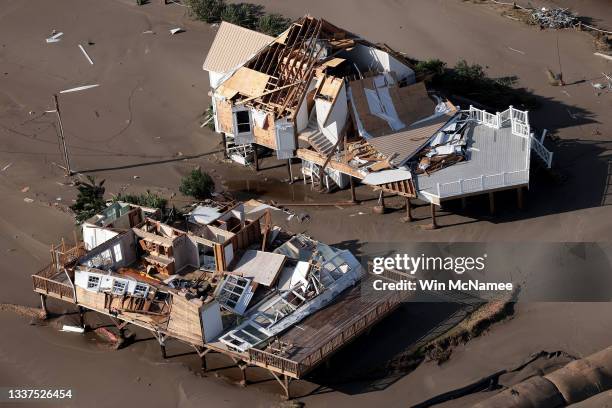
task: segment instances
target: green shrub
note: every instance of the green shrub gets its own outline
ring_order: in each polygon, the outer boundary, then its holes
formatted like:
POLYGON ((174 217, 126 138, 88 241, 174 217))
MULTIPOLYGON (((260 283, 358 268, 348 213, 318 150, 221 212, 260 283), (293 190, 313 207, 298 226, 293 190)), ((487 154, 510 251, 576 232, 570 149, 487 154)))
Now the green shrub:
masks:
POLYGON ((120 194, 114 197, 114 201, 121 201, 129 203, 146 207, 164 209, 168 203, 167 199, 157 194, 151 192, 147 190, 147 192, 142 194, 120 194))
POLYGON ((438 59, 431 59, 424 61, 419 61, 415 66, 415 71, 417 74, 428 75, 426 74, 443 75, 447 64, 438 59))
POLYGON ((263 15, 263 7, 258 5, 247 3, 240 3, 238 4, 227 4, 223 9, 220 16, 221 20, 244 27, 251 29, 256 29, 259 20, 263 15))
MULTIPOLYGON (((212 105, 209 105, 209 106, 203 115, 205 120, 209 120, 209 119, 214 117, 214 110, 212 105)), ((207 125, 206 125, 209 130, 215 131, 215 123, 214 119, 213 119, 209 121, 207 125)))
POLYGON ((256 28, 258 31, 272 36, 277 36, 286 30, 287 30, 291 22, 291 20, 279 14, 267 14, 260 17, 256 28))
POLYGON ((265 14, 263 6, 250 3, 228 3, 224 0, 186 0, 186 4, 194 17, 208 23, 217 23, 224 21, 261 32, 273 36, 277 36, 289 27, 291 20, 286 18, 279 14, 265 14))
POLYGON ((195 17, 208 23, 217 23, 221 21, 221 15, 223 11, 227 5, 224 0, 186 0, 186 4, 191 12, 195 17))
POLYGON ((105 180, 103 180, 97 185, 94 176, 87 176, 87 181, 78 180, 75 184, 78 191, 76 202, 69 208, 76 213, 75 218, 79 224, 90 218, 103 210, 106 206, 104 198, 105 188, 103 187, 105 180))
POLYGON ((523 109, 532 109, 538 107, 538 103, 535 97, 526 90, 521 88, 514 88, 517 78, 513 76, 494 78, 488 77, 483 67, 478 64, 470 64, 464 60, 460 60, 453 68, 448 69, 444 63, 438 60, 420 61, 415 66, 415 72, 433 73, 432 83, 433 87, 453 95, 461 96, 473 100, 490 108, 502 111, 510 105, 523 109))
POLYGON ((182 178, 180 188, 179 186, 179 191, 183 194, 200 200, 210 198, 215 188, 214 181, 210 175, 199 169, 192 170, 190 174, 182 178))

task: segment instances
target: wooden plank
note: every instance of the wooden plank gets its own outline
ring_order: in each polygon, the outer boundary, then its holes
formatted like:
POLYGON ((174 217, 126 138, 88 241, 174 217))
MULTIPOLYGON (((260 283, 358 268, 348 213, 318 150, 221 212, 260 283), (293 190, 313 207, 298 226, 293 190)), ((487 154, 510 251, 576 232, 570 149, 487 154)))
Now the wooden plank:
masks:
POLYGON ((237 91, 241 94, 251 97, 257 97, 263 93, 270 78, 270 76, 265 74, 245 67, 241 67, 228 79, 223 83, 223 87, 237 91))
MULTIPOLYGON (((360 180, 365 177, 355 169, 346 163, 342 163, 332 159, 328 162, 326 167, 332 169, 337 170, 345 174, 350 175, 360 180)), ((297 149, 297 157, 306 160, 310 161, 320 166, 324 165, 327 158, 312 150, 304 149, 297 149)))

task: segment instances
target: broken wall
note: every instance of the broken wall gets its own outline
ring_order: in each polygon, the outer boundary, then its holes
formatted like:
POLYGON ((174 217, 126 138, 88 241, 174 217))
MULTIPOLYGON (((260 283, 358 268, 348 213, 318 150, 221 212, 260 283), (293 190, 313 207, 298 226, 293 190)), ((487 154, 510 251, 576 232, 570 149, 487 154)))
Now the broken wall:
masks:
POLYGON ((316 98, 315 103, 318 124, 319 128, 325 137, 333 144, 337 143, 348 117, 348 110, 346 88, 345 84, 343 82, 338 92, 333 101, 328 101, 321 98, 316 98))
POLYGON ((198 267, 199 265, 198 252, 197 245, 185 235, 183 235, 176 238, 173 242, 173 255, 175 263, 175 272, 178 272, 182 269, 188 266, 198 267))
POLYGON ((338 55, 355 63, 363 74, 371 70, 382 72, 386 71, 395 72, 400 81, 404 80, 409 84, 415 83, 415 73, 411 68, 405 65, 391 55, 384 51, 368 46, 361 44, 357 44, 352 50, 343 52, 338 55))
POLYGON ((79 264, 91 267, 105 270, 116 269, 127 266, 135 262, 137 258, 135 235, 131 229, 99 245, 79 259, 79 264))
POLYGON ((274 116, 269 113, 266 116, 262 126, 258 126, 255 122, 253 128, 254 139, 255 143, 259 145, 267 147, 271 149, 276 149, 276 137, 275 139, 276 132, 274 122, 274 116))
POLYGON ((118 235, 118 233, 101 227, 98 227, 92 224, 84 223, 82 226, 82 231, 83 241, 85 245, 85 250, 90 250, 107 241, 118 235))

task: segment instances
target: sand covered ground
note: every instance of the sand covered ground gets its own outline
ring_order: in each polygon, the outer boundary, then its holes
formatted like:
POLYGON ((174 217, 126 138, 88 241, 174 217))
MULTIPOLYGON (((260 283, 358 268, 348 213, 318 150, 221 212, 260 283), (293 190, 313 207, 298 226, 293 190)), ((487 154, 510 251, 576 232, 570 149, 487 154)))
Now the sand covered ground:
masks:
MULTIPOLYGON (((208 77, 200 68, 216 28, 191 20, 182 5, 161 5, 156 1, 138 8, 133 1, 57 0, 5 0, 0 9, 0 248, 1 302, 35 306, 39 300, 31 291, 30 275, 49 262, 48 247, 62 236, 71 239, 74 222, 67 209, 76 195, 55 163, 61 162, 53 113, 52 94, 76 86, 100 83, 100 87, 59 97, 74 170, 106 180, 107 192, 151 190, 169 196, 176 192, 180 177, 198 165, 212 173, 220 190, 226 188, 241 198, 261 197, 282 202, 330 202, 347 200, 348 191, 321 196, 299 183, 289 186, 281 182, 287 171, 273 159, 264 160, 262 173, 222 163, 218 136, 200 127, 202 113, 208 105, 208 77), (52 30, 65 32, 59 44, 45 43, 52 30), (82 44, 95 63, 91 66, 77 47, 82 44), (186 31, 171 37, 169 28, 183 27, 186 31)), ((585 33, 540 31, 505 18, 489 7, 456 0, 377 1, 355 0, 303 2, 268 0, 261 2, 271 11, 294 17, 310 12, 376 42, 384 42, 417 58, 440 58, 452 65, 460 58, 486 66, 491 76, 517 75, 519 85, 535 92, 543 106, 530 114, 533 127, 554 129, 561 140, 552 146, 564 182, 554 183, 542 174, 534 175, 526 211, 517 211, 513 193, 498 196, 499 215, 488 216, 486 200, 471 199, 468 211, 460 214, 444 211, 438 222, 446 228, 425 232, 420 226, 428 223, 428 207, 417 207, 415 214, 421 220, 409 225, 400 223, 402 202, 392 198, 388 203, 397 210, 382 217, 370 214, 374 196, 364 186, 357 189, 363 205, 351 207, 302 207, 296 211, 308 213, 312 221, 302 224, 275 213, 275 222, 295 232, 304 231, 321 240, 359 248, 362 243, 381 241, 609 241, 612 224, 609 167, 612 132, 612 93, 597 95, 591 84, 612 69, 612 62, 593 55, 592 39, 585 33), (547 85, 544 68, 557 69, 557 37, 566 86, 560 89, 547 85)), ((104 350, 92 338, 62 333, 51 326, 29 325, 29 319, 0 311, 3 334, 0 343, 0 385, 55 385, 75 388, 74 406, 108 406, 129 402, 152 406, 270 406, 280 403, 277 384, 256 370, 249 374, 262 381, 243 389, 213 374, 234 378, 234 370, 218 370, 204 378, 196 375, 197 356, 187 355, 161 361, 156 344, 147 333, 138 333, 139 342, 119 351, 104 350)), ((533 352, 561 350, 582 357, 609 345, 612 326, 603 317, 612 313, 612 304, 533 304, 519 304, 514 319, 496 326, 484 336, 456 349, 450 361, 440 366, 428 362, 409 375, 373 381, 337 381, 329 388, 316 390, 316 380, 295 384, 295 391, 308 406, 370 406, 381 401, 391 407, 413 404, 523 361, 533 352)), ((404 308, 332 363, 332 372, 354 352, 379 347, 401 352, 405 337, 389 337, 400 324, 408 332, 429 314, 404 308)), ((579 13, 601 18, 601 25, 612 25, 605 1, 575 1, 579 13)), ((177 355, 190 351, 175 343, 168 354, 177 355)), ((454 405, 465 406, 487 395, 478 395, 454 405)), ((52 310, 62 312, 65 306, 53 303, 52 310)), ((230 362, 212 359, 216 368, 230 362)), ((186 202, 179 194, 174 198, 177 205, 186 202)))

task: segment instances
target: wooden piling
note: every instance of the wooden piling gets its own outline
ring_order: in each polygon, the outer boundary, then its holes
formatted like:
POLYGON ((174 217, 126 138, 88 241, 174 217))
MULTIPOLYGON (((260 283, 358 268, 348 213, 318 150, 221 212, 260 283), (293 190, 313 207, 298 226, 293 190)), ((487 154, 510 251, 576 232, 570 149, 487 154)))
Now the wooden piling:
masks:
POLYGON ((48 311, 46 303, 46 295, 42 294, 40 294, 41 303, 41 307, 43 312, 43 319, 46 319, 48 316, 48 311))
POLYGON ((80 326, 84 328, 85 326, 85 321, 84 317, 85 313, 85 309, 82 306, 78 306, 79 314, 79 318, 80 326))
POLYGON ((413 222, 412 209, 411 199, 408 197, 406 197, 406 217, 405 217, 401 220, 404 222, 413 222))
POLYGON ((254 154, 255 171, 258 172, 259 172, 260 168, 259 169, 259 164, 258 149, 257 144, 253 144, 254 154))
POLYGON ((495 207, 494 192, 490 192, 488 193, 489 199, 489 209, 491 214, 494 214, 495 212, 495 207))
POLYGON ((246 371, 247 365, 243 363, 244 364, 238 364, 239 367, 241 371, 241 379, 240 384, 241 386, 245 386, 248 384, 247 379, 246 371))
POLYGON ((355 190, 354 179, 352 176, 349 176, 350 184, 350 188, 351 200, 349 200, 353 203, 357 203, 356 192, 355 190))
POLYGON ((437 229, 438 227, 438 225, 436 219, 436 212, 435 205, 434 203, 430 203, 431 216, 432 220, 431 229, 437 229))
POLYGON ((377 205, 372 208, 372 211, 376 214, 384 214, 386 210, 384 198, 384 193, 381 189, 379 196, 377 205))
POLYGON ((225 133, 222 133, 223 149, 223 154, 225 159, 228 159, 229 157, 227 151, 227 137, 225 133))
POLYGON ((291 166, 291 158, 287 159, 287 167, 289 180, 289 184, 292 184, 293 182, 293 178, 291 166))
POLYGON ((522 210, 524 209, 523 187, 518 187, 517 190, 517 204, 519 209, 522 210))

